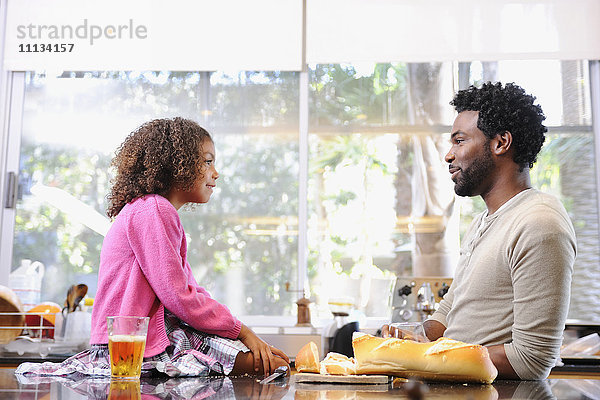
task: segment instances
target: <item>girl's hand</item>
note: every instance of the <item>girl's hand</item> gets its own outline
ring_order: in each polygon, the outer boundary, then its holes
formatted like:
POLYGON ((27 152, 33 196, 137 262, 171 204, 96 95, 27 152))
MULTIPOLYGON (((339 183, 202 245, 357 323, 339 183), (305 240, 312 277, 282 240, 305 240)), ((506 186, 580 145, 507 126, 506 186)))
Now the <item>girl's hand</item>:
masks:
POLYGON ((238 339, 244 343, 249 348, 253 355, 254 361, 254 371, 258 372, 260 368, 261 359, 262 361, 263 370, 265 375, 271 374, 277 365, 274 358, 276 356, 281 358, 289 364, 289 358, 284 352, 274 347, 269 345, 261 339, 249 328, 243 324, 242 325, 241 330, 239 334, 238 339))

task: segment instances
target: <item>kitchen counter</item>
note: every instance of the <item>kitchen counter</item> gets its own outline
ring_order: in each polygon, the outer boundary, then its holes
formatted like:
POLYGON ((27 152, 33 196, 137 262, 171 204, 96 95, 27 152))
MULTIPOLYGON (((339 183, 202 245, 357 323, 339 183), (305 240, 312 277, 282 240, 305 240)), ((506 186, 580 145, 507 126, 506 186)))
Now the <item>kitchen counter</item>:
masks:
POLYGON ((249 377, 172 378, 141 379, 141 383, 111 384, 110 379, 85 379, 73 380, 64 378, 42 377, 27 378, 14 376, 14 369, 0 369, 0 398, 98 399, 118 398, 139 399, 141 394, 146 399, 187 399, 191 398, 200 399, 210 398, 227 399, 319 399, 338 398, 349 399, 424 398, 434 397, 440 399, 600 399, 600 380, 590 379, 549 379, 541 381, 498 381, 491 385, 400 382, 387 385, 346 385, 294 383, 292 378, 286 378, 274 384, 260 385, 257 378, 249 377))

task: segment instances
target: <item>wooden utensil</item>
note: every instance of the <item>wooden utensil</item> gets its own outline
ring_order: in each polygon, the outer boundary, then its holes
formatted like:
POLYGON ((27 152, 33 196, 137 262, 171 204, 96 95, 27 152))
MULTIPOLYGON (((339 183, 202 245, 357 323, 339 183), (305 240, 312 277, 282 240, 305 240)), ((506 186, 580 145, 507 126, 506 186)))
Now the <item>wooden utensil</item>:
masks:
POLYGON ((87 293, 88 289, 87 285, 83 284, 76 285, 72 285, 68 290, 67 294, 67 298, 64 305, 67 312, 68 313, 74 312, 77 308, 82 299, 84 298, 87 293))

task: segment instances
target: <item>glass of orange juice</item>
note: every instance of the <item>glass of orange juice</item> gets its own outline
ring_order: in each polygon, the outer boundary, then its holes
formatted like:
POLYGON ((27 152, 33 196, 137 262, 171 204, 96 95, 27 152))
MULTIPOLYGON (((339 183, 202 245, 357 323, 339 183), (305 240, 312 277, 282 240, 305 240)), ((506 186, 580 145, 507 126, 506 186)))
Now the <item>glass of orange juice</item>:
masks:
POLYGON ((112 316, 107 318, 108 325, 109 347, 111 370, 111 378, 118 379, 139 379, 141 374, 141 369, 146 341, 149 317, 125 316, 112 316))

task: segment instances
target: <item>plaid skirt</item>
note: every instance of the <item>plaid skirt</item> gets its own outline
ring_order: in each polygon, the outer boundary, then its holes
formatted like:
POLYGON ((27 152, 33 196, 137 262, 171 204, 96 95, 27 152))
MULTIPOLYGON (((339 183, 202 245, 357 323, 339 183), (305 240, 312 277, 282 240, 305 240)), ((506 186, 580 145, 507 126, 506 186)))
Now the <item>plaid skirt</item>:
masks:
MULTIPOLYGON (((177 376, 194 376, 229 375, 234 366, 235 360, 239 352, 248 352, 249 350, 242 342, 200 332, 179 319, 169 311, 165 309, 165 327, 170 344, 164 352, 148 358, 144 358, 142 366, 142 376, 152 375, 158 372, 172 377, 177 376)), ((45 362, 41 363, 23 363, 19 365, 15 373, 25 375, 58 376, 64 376, 73 374, 85 376, 110 376, 110 362, 108 344, 94 345, 60 363, 45 362)))

